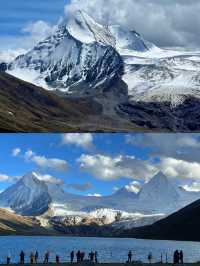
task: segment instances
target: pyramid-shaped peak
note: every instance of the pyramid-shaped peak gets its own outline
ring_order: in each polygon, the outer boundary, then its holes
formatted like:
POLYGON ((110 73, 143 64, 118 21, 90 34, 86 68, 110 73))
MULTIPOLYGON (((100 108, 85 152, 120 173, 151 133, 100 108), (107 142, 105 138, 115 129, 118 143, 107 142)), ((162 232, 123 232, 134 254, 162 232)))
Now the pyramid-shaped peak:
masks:
POLYGON ((27 172, 25 175, 24 174, 20 180, 22 182, 27 186, 31 187, 32 185, 37 183, 37 184, 42 182, 39 177, 39 176, 36 172, 32 171, 31 172, 27 172))
POLYGON ((175 187, 174 186, 166 176, 162 172, 158 172, 149 182, 144 185, 139 194, 140 200, 150 201, 154 201, 161 200, 167 204, 167 202, 170 202, 177 199, 178 198, 178 194, 175 187))
POLYGON ((153 181, 157 181, 168 182, 169 181, 166 175, 161 171, 160 171, 155 175, 154 175, 150 181, 150 182, 153 181))
POLYGON ((88 14, 84 11, 80 10, 76 11, 69 21, 68 20, 67 28, 71 36, 83 43, 87 43, 87 44, 96 42, 104 45, 115 46, 116 41, 114 37, 111 33, 109 29, 103 25, 102 25, 98 23, 88 14))

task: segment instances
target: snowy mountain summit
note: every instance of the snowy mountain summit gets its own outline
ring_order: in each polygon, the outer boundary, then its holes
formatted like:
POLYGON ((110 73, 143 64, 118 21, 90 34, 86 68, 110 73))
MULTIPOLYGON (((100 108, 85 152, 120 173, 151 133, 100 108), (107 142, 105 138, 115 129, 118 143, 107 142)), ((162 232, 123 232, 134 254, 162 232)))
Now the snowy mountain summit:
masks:
POLYGON ((159 210, 160 212, 164 211, 164 213, 170 212, 170 211, 178 208, 179 200, 179 195, 175 187, 165 175, 161 172, 158 172, 147 184, 146 182, 139 193, 139 197, 138 202, 139 202, 139 206, 145 210, 152 210, 152 212, 154 212, 155 205, 156 207, 155 211, 157 212, 159 210))
POLYGON ((56 92, 60 95, 80 97, 92 96, 102 104, 104 113, 127 119, 140 126, 151 128, 161 128, 173 130, 180 129, 180 123, 183 130, 193 130, 194 126, 199 127, 198 118, 198 113, 200 102, 200 81, 199 77, 200 65, 200 53, 196 52, 171 51, 159 48, 145 39, 137 32, 118 25, 102 25, 96 22, 93 18, 83 11, 78 11, 68 20, 63 20, 45 40, 41 40, 34 48, 25 54, 17 57, 8 67, 8 72, 17 77, 56 92), (193 113, 192 122, 190 115, 187 119, 178 108, 183 105, 183 110, 187 113, 193 113), (107 97, 108 91, 111 96, 107 97))
POLYGON ((93 20, 89 15, 81 11, 77 11, 69 21, 60 23, 54 31, 52 35, 38 43, 33 49, 24 55, 18 57, 10 64, 9 69, 10 73, 39 85, 64 92, 77 95, 81 94, 86 95, 93 92, 97 87, 96 93, 100 93, 102 89, 108 88, 123 75, 124 63, 120 53, 125 52, 130 49, 140 52, 148 51, 154 46, 149 43, 144 41, 139 34, 133 31, 129 31, 119 26, 109 26, 101 25, 93 20))
POLYGON ((0 195, 0 203, 1 207, 8 207, 20 214, 30 215, 41 214, 47 210, 50 202, 50 197, 48 193, 48 189, 46 185, 43 181, 40 181, 36 173, 35 172, 31 172, 26 174, 13 185, 6 190, 2 193, 0 195))

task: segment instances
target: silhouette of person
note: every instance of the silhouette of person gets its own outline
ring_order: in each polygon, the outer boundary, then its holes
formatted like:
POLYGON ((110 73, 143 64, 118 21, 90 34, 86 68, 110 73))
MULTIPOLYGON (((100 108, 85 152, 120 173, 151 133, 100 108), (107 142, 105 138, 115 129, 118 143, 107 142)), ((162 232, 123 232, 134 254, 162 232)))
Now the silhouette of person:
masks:
POLYGON ((30 263, 33 264, 34 262, 34 257, 35 259, 33 252, 31 252, 30 257, 30 263))
POLYGON ((44 263, 48 263, 49 261, 49 253, 48 250, 45 254, 44 261, 44 263))
POLYGON ((39 262, 38 261, 39 254, 37 250, 35 253, 35 263, 39 262))
POLYGON ((6 262, 7 260, 7 265, 9 265, 11 260, 11 258, 10 251, 7 256, 6 262))
POLYGON ((179 253, 177 249, 174 253, 173 260, 174 264, 178 264, 179 262, 179 253))
POLYGON ((22 251, 21 250, 20 257, 20 264, 24 264, 25 257, 25 253, 22 251))
POLYGON ((77 253, 76 252, 77 262, 80 262, 81 256, 80 255, 81 253, 79 249, 77 253))
POLYGON ((94 262, 94 252, 92 250, 89 254, 90 261, 93 262, 94 262))
POLYGON ((56 263, 59 264, 60 263, 60 259, 58 255, 56 255, 56 263))
POLYGON ((82 251, 80 254, 80 261, 83 262, 85 255, 84 251, 83 253, 82 251))
POLYGON ((128 256, 128 263, 131 263, 132 261, 132 253, 133 252, 129 251, 128 256))
POLYGON ((163 262, 163 256, 161 252, 161 265, 163 262))
POLYGON ((74 259, 74 251, 71 251, 70 255, 71 263, 73 263, 74 259))
POLYGON ((95 263, 98 263, 98 252, 96 250, 94 254, 95 259, 95 263))
POLYGON ((148 260, 151 265, 152 259, 152 254, 151 251, 148 255, 148 260))
POLYGON ((183 257, 183 251, 181 250, 179 254, 179 261, 182 265, 183 263, 183 259, 184 255, 183 257))

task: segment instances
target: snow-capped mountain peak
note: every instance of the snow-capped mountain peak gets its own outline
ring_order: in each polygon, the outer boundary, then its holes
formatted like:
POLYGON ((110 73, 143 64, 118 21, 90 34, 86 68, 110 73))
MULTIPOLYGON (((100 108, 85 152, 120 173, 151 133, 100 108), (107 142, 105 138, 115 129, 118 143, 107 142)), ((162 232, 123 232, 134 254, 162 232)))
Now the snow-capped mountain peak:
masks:
POLYGON ((33 188, 34 185, 35 187, 35 185, 40 183, 41 182, 36 172, 28 172, 28 173, 24 175, 21 179, 21 182, 23 182, 25 186, 26 185, 28 187, 33 188))
POLYGON ((51 199, 48 193, 48 189, 46 183, 38 179, 36 172, 30 172, 26 174, 14 184, 0 194, 0 207, 9 207, 18 213, 28 215, 32 215, 42 213, 48 209, 48 206, 51 201, 51 199))
POLYGON ((146 196, 151 197, 151 200, 156 199, 157 199, 158 195, 161 197, 167 197, 165 198, 171 197, 175 198, 179 196, 178 195, 175 188, 174 187, 171 183, 169 179, 161 172, 158 172, 148 183, 144 184, 144 185, 139 194, 140 200, 141 198, 145 199, 146 196))
POLYGON ((98 23, 84 11, 77 11, 72 19, 68 22, 67 27, 68 30, 71 35, 76 39, 82 42, 83 43, 87 43, 87 44, 91 43, 96 42, 100 43, 104 45, 109 45, 115 47, 116 40, 109 30, 109 28, 98 23))
POLYGON ((144 207, 144 209, 153 209, 157 204, 157 210, 161 211, 165 210, 167 212, 172 210, 173 209, 177 208, 177 202, 179 198, 179 194, 177 192, 175 187, 174 186, 166 176, 161 172, 158 172, 147 184, 146 182, 139 193, 139 201, 144 207))
POLYGON ((18 57, 9 66, 9 73, 22 79, 26 76, 26 80, 38 85, 52 89, 60 90, 69 94, 83 95, 94 94, 96 87, 103 89, 119 77, 123 67, 123 62, 120 56, 110 43, 110 38, 107 30, 102 26, 96 23, 88 16, 84 12, 79 12, 66 24, 60 24, 51 36, 40 42, 30 51, 24 55, 18 57))

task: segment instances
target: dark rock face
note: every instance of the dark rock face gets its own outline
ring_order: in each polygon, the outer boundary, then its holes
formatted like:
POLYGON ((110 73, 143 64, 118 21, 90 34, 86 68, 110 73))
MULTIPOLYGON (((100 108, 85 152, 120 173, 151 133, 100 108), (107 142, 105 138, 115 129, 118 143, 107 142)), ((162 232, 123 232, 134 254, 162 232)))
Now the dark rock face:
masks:
POLYGON ((200 130, 200 100, 196 98, 192 97, 188 97, 184 102, 184 103, 176 107, 172 108, 170 102, 138 102, 126 103, 118 105, 116 109, 117 113, 130 120, 137 125, 150 130, 156 130, 176 132, 191 132, 200 130))
POLYGON ((121 231, 121 236, 127 237, 132 237, 150 239, 161 239, 191 241, 200 241, 199 221, 200 223, 200 199, 168 217, 157 222, 152 225, 136 228, 122 232, 121 231))
POLYGON ((9 66, 10 70, 17 68, 26 69, 37 71, 46 82, 48 86, 59 90, 59 88, 67 88, 68 91, 78 96, 79 94, 83 95, 94 94, 95 88, 99 89, 100 85, 104 88, 108 88, 112 82, 122 74, 123 70, 123 60, 116 50, 111 46, 104 46, 96 42, 89 44, 82 43, 78 40, 71 36, 66 27, 59 27, 59 28, 54 35, 37 44, 31 51, 24 55, 17 57, 9 66))
POLYGON ((5 72, 8 68, 7 63, 2 62, 1 64, 0 62, 0 72, 5 72))

